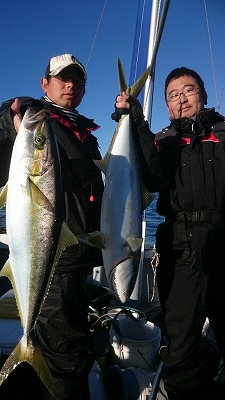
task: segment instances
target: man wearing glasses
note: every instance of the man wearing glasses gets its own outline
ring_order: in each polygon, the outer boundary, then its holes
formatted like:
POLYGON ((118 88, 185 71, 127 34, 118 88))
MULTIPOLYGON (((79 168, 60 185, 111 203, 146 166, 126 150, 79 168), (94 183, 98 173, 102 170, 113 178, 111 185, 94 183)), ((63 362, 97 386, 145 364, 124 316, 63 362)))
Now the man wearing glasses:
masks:
MULTIPOLYGON (((223 359, 225 359, 225 325, 220 310, 225 304, 225 139, 225 118, 216 112, 214 108, 205 108, 207 101, 207 95, 202 78, 192 69, 181 67, 170 72, 165 83, 165 97, 170 117, 170 125, 155 135, 149 130, 148 122, 144 118, 141 106, 138 101, 124 93, 117 97, 116 108, 112 118, 118 121, 121 115, 129 110, 133 120, 133 133, 137 144, 143 180, 149 191, 159 191, 157 210, 159 214, 165 216, 165 221, 158 226, 156 237, 157 252, 159 253, 159 263, 157 277, 159 295, 165 326, 165 338, 160 351, 164 366, 163 377, 169 400, 209 399, 210 388, 214 391, 213 376, 206 375, 205 367, 201 357, 202 339, 202 330, 207 317, 212 325, 217 344, 223 359)), ((221 383, 221 394, 225 396, 225 386, 221 383)))

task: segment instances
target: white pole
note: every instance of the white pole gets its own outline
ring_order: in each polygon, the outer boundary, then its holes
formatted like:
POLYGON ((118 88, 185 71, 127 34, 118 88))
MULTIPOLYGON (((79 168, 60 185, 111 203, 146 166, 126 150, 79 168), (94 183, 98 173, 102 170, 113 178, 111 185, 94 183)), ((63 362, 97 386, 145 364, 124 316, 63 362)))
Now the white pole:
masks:
MULTIPOLYGON (((157 31, 158 30, 159 14, 160 0, 152 0, 152 5, 151 18, 149 36, 149 42, 148 51, 147 62, 146 69, 152 62, 152 56, 154 48, 157 31)), ((143 102, 145 118, 150 122, 151 118, 152 100, 153 84, 153 80, 149 77, 145 85, 144 98, 144 102, 143 102)))
MULTIPOLYGON (((142 234, 143 242, 141 250, 141 254, 139 266, 139 270, 136 282, 134 289, 130 298, 127 302, 128 305, 133 305, 137 307, 142 303, 143 297, 143 285, 147 278, 143 270, 144 266, 145 244, 146 221, 143 219, 142 228, 142 234)), ((155 42, 156 33, 158 28, 158 8, 160 0, 152 0, 152 6, 150 26, 149 36, 148 47, 147 63, 146 68, 151 64, 152 60, 152 56, 154 48, 155 42)), ((150 78, 146 81, 145 88, 143 106, 145 118, 149 120, 151 109, 151 93, 149 89, 153 86, 150 78)), ((149 262, 150 265, 150 259, 149 262)))

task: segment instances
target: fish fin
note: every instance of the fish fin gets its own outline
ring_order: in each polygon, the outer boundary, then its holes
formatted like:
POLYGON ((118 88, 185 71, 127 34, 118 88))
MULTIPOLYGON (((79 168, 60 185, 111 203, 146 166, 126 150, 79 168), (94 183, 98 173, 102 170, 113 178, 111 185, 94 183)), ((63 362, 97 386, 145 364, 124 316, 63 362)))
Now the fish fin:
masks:
POLYGON ((53 395, 53 386, 51 374, 46 362, 40 350, 37 346, 34 346, 33 342, 29 338, 27 344, 28 345, 24 345, 24 336, 16 346, 5 362, 0 372, 0 386, 4 381, 17 366, 23 362, 29 363, 34 369, 49 392, 53 395))
POLYGON ((106 168, 108 157, 105 156, 103 159, 99 160, 94 160, 94 162, 99 169, 105 174, 106 170, 106 168))
POLYGON ((39 347, 35 346, 34 349, 34 353, 32 361, 30 363, 38 375, 45 386, 51 394, 52 396, 53 394, 53 386, 52 377, 50 371, 43 355, 39 347))
POLYGON ((3 267, 0 271, 0 277, 6 276, 4 277, 6 277, 10 280, 13 290, 15 298, 17 308, 20 319, 22 322, 22 317, 23 313, 21 307, 20 308, 20 303, 18 299, 17 293, 16 284, 13 273, 12 272, 10 263, 9 258, 5 263, 3 267))
POLYGON ((63 222, 62 225, 57 247, 54 259, 53 264, 49 278, 49 283, 46 288, 43 297, 39 310, 40 308, 40 311, 48 293, 51 282, 55 269, 56 266, 63 252, 69 247, 75 245, 79 244, 78 243, 77 237, 73 234, 65 222, 63 222))
POLYGON ((122 66, 120 59, 118 57, 118 73, 119 81, 120 93, 122 93, 122 91, 125 91, 126 93, 131 95, 135 97, 138 97, 147 80, 150 75, 151 70, 151 66, 147 67, 146 69, 135 83, 130 87, 127 85, 124 72, 122 66))
POLYGON ((129 94, 137 98, 145 84, 150 75, 151 67, 152 66, 150 66, 146 68, 146 69, 139 78, 129 89, 129 94))
POLYGON ((120 93, 124 92, 123 91, 127 93, 129 90, 129 88, 126 82, 126 80, 123 68, 122 69, 122 65, 120 60, 118 57, 118 71, 119 85, 120 93))
POLYGON ((94 231, 94 232, 77 235, 77 238, 79 241, 84 243, 101 249, 105 249, 104 241, 104 237, 101 232, 97 231, 94 231))
POLYGON ((118 132, 120 128, 120 126, 124 118, 128 118, 129 116, 127 113, 126 115, 122 115, 122 116, 115 129, 113 134, 112 139, 108 148, 107 152, 103 158, 99 160, 94 160, 95 163, 100 170, 105 174, 106 174, 106 170, 109 158, 110 158, 112 154, 112 150, 114 145, 114 143, 117 137, 118 132))
POLYGON ((30 194, 32 197, 32 201, 33 201, 40 206, 40 207, 45 209, 52 213, 54 212, 52 205, 49 200, 39 188, 35 183, 33 180, 36 178, 34 177, 30 177, 30 188, 31 192, 30 194))
POLYGON ((142 245, 143 239, 141 238, 127 238, 126 242, 125 242, 124 246, 128 246, 131 250, 132 254, 133 253, 140 249, 141 245, 142 245))
POLYGON ((145 186, 141 180, 140 182, 141 191, 142 201, 142 210, 145 210, 151 203, 154 199, 155 198, 155 194, 150 193, 145 186))
POLYGON ((8 278, 11 282, 13 285, 14 281, 13 276, 11 268, 9 258, 5 263, 3 267, 0 271, 0 276, 4 276, 8 278))
POLYGON ((5 208, 7 196, 8 184, 7 182, 6 185, 1 188, 0 195, 0 208, 1 210, 4 206, 5 208))
POLYGON ((78 243, 77 237, 73 234, 65 222, 63 222, 62 225, 61 231, 60 233, 59 242, 56 253, 54 264, 58 261, 64 250, 69 247, 75 245, 79 244, 78 243))

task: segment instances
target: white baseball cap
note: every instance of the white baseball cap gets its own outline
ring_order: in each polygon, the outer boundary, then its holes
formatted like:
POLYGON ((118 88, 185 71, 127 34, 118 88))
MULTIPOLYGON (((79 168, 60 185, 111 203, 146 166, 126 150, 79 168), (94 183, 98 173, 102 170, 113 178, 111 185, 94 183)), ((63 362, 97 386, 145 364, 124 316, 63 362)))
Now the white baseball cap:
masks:
POLYGON ((84 81, 88 80, 87 79, 87 76, 85 68, 81 62, 71 54, 62 54, 64 55, 55 56, 50 59, 46 69, 46 77, 50 75, 51 76, 55 76, 59 74, 63 69, 69 66, 73 66, 79 70, 82 74, 84 81))

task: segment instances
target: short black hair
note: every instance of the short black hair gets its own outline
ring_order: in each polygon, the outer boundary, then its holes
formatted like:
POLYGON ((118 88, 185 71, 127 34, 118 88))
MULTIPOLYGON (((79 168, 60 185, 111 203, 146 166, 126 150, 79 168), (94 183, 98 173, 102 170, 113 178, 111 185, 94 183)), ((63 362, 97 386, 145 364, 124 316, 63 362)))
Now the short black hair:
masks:
POLYGON ((166 91, 169 83, 174 79, 176 79, 182 76, 192 76, 197 82, 204 96, 205 94, 206 98, 207 101, 207 94, 205 90, 205 87, 204 82, 197 72, 192 69, 190 69, 186 67, 180 67, 172 70, 167 77, 165 83, 165 91, 164 89, 165 94, 165 98, 167 101, 166 96, 166 91))

